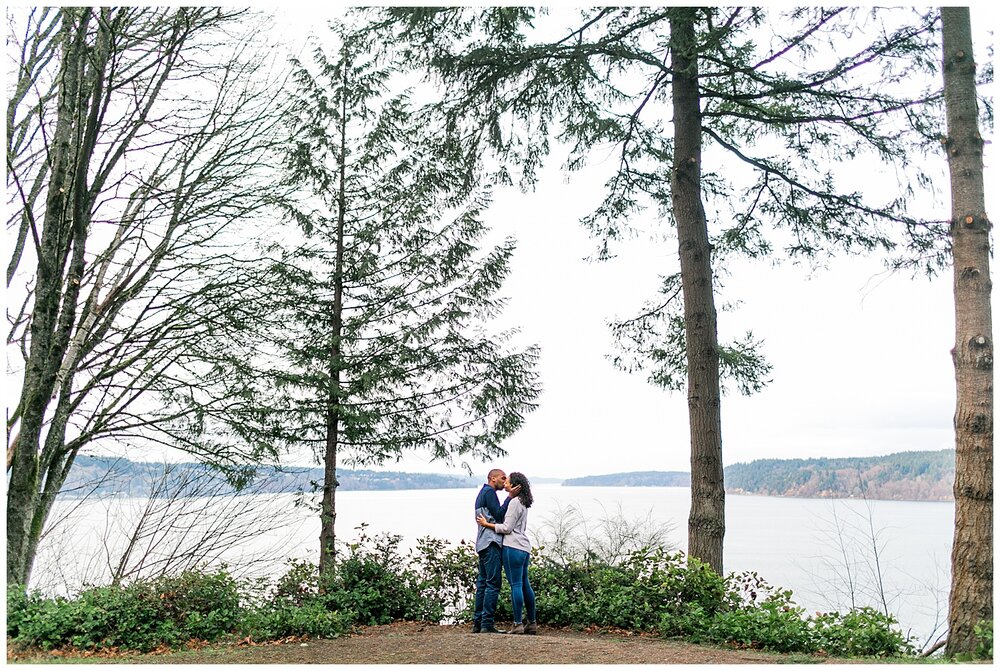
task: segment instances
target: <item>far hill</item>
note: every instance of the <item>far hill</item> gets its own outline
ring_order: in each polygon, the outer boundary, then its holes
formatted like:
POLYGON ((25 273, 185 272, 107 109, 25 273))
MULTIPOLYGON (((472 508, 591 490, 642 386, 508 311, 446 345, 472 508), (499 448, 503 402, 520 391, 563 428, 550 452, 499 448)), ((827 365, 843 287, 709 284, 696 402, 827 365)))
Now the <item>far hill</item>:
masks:
MULTIPOLYGON (((60 494, 71 498, 90 495, 123 495, 136 497, 147 496, 154 490, 167 469, 169 482, 178 485, 183 482, 204 482, 205 477, 222 481, 222 477, 203 464, 186 462, 169 464, 131 461, 123 458, 96 457, 79 455, 60 494)), ((472 488, 483 483, 483 476, 474 476, 340 469, 336 472, 340 490, 387 490, 472 488)), ((288 467, 280 469, 260 467, 253 481, 242 493, 260 494, 313 491, 313 482, 321 482, 323 477, 322 468, 288 467)), ((223 487, 213 494, 232 493, 232 488, 223 487)), ((197 488, 189 484, 178 491, 192 491, 197 488)))
MULTIPOLYGON (((155 491, 163 488, 162 480, 166 474, 169 489, 181 496, 199 496, 209 488, 213 495, 235 493, 232 488, 224 485, 222 476, 205 465, 192 462, 168 463, 133 461, 121 458, 78 455, 59 495, 68 498, 116 495, 138 497, 167 495, 155 491)), ((485 483, 485 472, 471 476, 451 474, 341 469, 337 471, 338 487, 341 491, 364 490, 404 490, 475 488, 485 483)), ((241 490, 240 494, 269 494, 314 491, 313 484, 323 480, 322 468, 291 466, 279 468, 261 466, 250 485, 241 490)), ((560 483, 562 479, 532 476, 531 482, 538 484, 560 483)))
POLYGON ((563 486, 621 486, 632 487, 655 486, 672 486, 685 487, 690 486, 690 473, 673 471, 664 472, 660 471, 642 471, 590 476, 568 479, 563 481, 563 486))
MULTIPOLYGON (((817 498, 860 498, 866 496, 871 499, 951 501, 954 476, 954 450, 904 452, 872 457, 796 459, 765 459, 731 465, 724 468, 726 488, 728 493, 817 498)), ((690 473, 674 471, 642 471, 591 476, 569 479, 562 483, 567 486, 690 486, 690 473)))
POLYGON ((953 450, 903 452, 872 457, 799 459, 764 459, 730 465, 724 469, 727 492, 781 496, 828 498, 862 498, 900 500, 925 500, 944 501, 953 499, 954 463, 955 455, 953 450))

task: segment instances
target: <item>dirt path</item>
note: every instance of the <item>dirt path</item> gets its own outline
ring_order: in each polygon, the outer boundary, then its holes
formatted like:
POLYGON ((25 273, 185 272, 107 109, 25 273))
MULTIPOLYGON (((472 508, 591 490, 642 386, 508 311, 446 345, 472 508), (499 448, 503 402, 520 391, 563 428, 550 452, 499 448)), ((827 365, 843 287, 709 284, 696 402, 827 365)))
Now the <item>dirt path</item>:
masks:
MULTIPOLYGON (((469 626, 439 626, 414 623, 398 623, 390 625, 362 628, 357 634, 337 639, 219 647, 140 656, 118 656, 106 659, 107 663, 177 664, 503 664, 519 663, 542 664, 727 664, 814 663, 850 661, 802 655, 791 656, 695 645, 649 637, 623 634, 541 629, 538 636, 472 635, 469 626)), ((14 656, 7 661, 40 662, 42 658, 14 656)))

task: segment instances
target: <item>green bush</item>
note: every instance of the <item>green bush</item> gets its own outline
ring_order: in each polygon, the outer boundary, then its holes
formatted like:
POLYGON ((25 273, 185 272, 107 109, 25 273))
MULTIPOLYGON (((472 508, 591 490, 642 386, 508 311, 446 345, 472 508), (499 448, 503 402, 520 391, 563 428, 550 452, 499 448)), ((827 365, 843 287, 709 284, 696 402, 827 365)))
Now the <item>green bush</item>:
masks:
MULTIPOLYGON (((50 648, 69 645, 81 648, 115 647, 148 650, 163 645, 174 646, 191 639, 213 641, 236 635, 261 641, 295 636, 334 637, 349 631, 354 624, 383 624, 398 620, 463 622, 470 619, 478 560, 471 544, 452 545, 426 537, 406 556, 399 551, 400 537, 387 534, 369 538, 361 527, 361 538, 338 554, 334 575, 321 581, 316 564, 293 560, 281 577, 240 584, 224 571, 209 573, 189 572, 119 587, 91 587, 73 598, 45 598, 14 586, 7 590, 8 636, 17 644, 50 648)), ((528 572, 535 592, 538 621, 549 626, 602 627, 654 633, 699 642, 725 644, 783 652, 817 652, 839 656, 899 656, 915 652, 892 618, 870 608, 805 617, 789 591, 771 586, 753 572, 721 577, 699 560, 659 548, 634 550, 612 564, 589 555, 581 558, 551 557, 541 548, 534 550, 528 572)), ((977 626, 981 656, 992 656, 992 621, 977 626)), ((511 620, 509 598, 500 598, 497 621, 511 620)))
POLYGON ((823 652, 835 656, 863 656, 888 657, 915 653, 915 649, 898 629, 894 618, 869 607, 863 607, 843 614, 835 613, 818 614, 810 618, 814 650, 823 652))
POLYGON ((248 636, 257 641, 280 639, 291 636, 304 636, 322 638, 334 638, 350 631, 352 624, 350 616, 329 609, 325 603, 318 599, 304 601, 297 605, 277 600, 266 605, 249 610, 237 629, 241 637, 248 636))
MULTIPOLYGON (((455 602, 464 592, 461 581, 465 574, 458 570, 454 557, 468 558, 462 550, 442 553, 444 542, 426 540, 418 547, 417 556, 404 556, 399 549, 401 536, 388 534, 370 537, 362 524, 359 540, 350 544, 338 557, 332 577, 321 579, 316 564, 292 560, 286 573, 276 580, 271 598, 272 617, 282 618, 288 606, 298 606, 310 609, 322 608, 340 613, 357 625, 378 625, 400 620, 430 621, 439 622, 443 617, 447 603, 443 597, 455 602)), ((258 599, 266 611, 267 601, 258 599)))
MULTIPOLYGON (((320 593, 319 586, 318 569, 316 565, 304 560, 288 560, 289 569, 277 579, 273 594, 274 599, 284 602, 288 602, 295 605, 300 605, 315 598, 320 593)), ((258 588, 262 591, 267 590, 268 586, 266 581, 258 588)))
POLYGON ((29 611, 30 604, 32 600, 36 595, 30 593, 21 585, 8 585, 6 597, 6 611, 7 635, 12 638, 16 638, 19 634, 22 623, 29 611))
POLYGON ((443 616, 443 604, 438 600, 425 598, 421 577, 399 550, 400 536, 388 534, 370 537, 365 534, 363 524, 359 541, 348 545, 346 553, 339 557, 332 578, 321 580, 316 566, 309 564, 293 564, 289 572, 279 579, 276 598, 300 604, 306 604, 314 600, 324 605, 327 609, 348 614, 354 623, 360 625, 378 625, 400 620, 440 621, 443 616))
POLYGON ((809 628, 807 623, 802 619, 802 609, 784 604, 777 600, 764 602, 756 606, 740 608, 718 613, 711 619, 705 634, 705 639, 714 642, 738 644, 743 647, 764 649, 779 652, 812 651, 809 628))
POLYGON ((112 586, 87 588, 74 598, 45 598, 16 589, 8 591, 8 634, 20 644, 40 647, 44 649, 67 645, 82 648, 117 647, 146 651, 163 645, 172 646, 190 639, 214 640, 234 630, 241 613, 239 585, 224 571, 208 574, 189 571, 178 575, 137 582, 124 587, 112 586))
MULTIPOLYGON (((442 617, 438 618, 451 622, 468 622, 472 619, 474 605, 475 583, 478 571, 478 558, 473 545, 464 541, 452 548, 444 541, 427 537, 419 539, 415 550, 411 556, 413 570, 419 578, 418 586, 422 600, 439 604, 442 617)), ((434 620, 428 613, 427 619, 434 620)))
MULTIPOLYGON (((734 574, 724 579, 699 560, 660 549, 644 549, 630 553, 618 564, 550 559, 541 548, 534 554, 528 571, 535 594, 539 621, 549 625, 582 627, 593 626, 651 632, 670 637, 681 637, 694 642, 728 644, 780 652, 821 652, 841 656, 896 656, 914 653, 913 648, 889 617, 871 609, 858 609, 843 615, 835 613, 805 619, 803 610, 793 602, 791 591, 773 587, 755 573, 734 574)), ((502 598, 497 619, 509 619, 509 607, 502 598)))
POLYGON ((387 566, 370 556, 352 556, 338 565, 336 575, 325 596, 326 603, 333 609, 351 612, 357 624, 366 625, 386 624, 398 620, 435 620, 440 618, 441 610, 439 604, 423 602, 414 574, 387 566))
POLYGON ((604 563, 560 562, 538 552, 529 568, 529 575, 535 594, 539 620, 558 626, 597 626, 642 631, 660 631, 669 635, 683 635, 689 629, 685 624, 688 614, 698 612, 700 618, 709 617, 725 605, 727 593, 725 581, 696 559, 687 560, 681 553, 673 553, 660 549, 642 549, 628 554, 617 566, 604 563))
POLYGON ((975 654, 978 659, 993 659, 993 620, 980 620, 975 626, 974 630, 977 640, 977 645, 975 654))

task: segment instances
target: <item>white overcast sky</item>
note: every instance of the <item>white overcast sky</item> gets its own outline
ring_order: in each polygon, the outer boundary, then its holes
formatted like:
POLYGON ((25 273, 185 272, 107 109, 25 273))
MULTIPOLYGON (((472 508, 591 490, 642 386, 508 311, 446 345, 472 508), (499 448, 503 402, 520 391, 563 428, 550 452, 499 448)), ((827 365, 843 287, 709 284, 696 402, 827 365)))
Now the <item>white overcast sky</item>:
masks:
MULTIPOLYGON (((880 260, 840 257, 818 270, 789 264, 776 268, 766 261, 732 265, 724 299, 743 301, 737 312, 720 312, 720 336, 737 336, 749 329, 764 340, 764 351, 773 365, 772 382, 763 392, 748 398, 733 390, 722 400, 722 434, 725 465, 761 458, 798 458, 882 455, 904 450, 935 450, 953 447, 954 375, 949 351, 954 344, 954 315, 950 271, 933 279, 886 273, 880 260)), ((566 178, 556 154, 531 194, 509 189, 497 192, 487 219, 498 235, 514 235, 519 243, 503 293, 510 299, 503 322, 520 326, 522 341, 541 345, 540 375, 544 391, 521 431, 505 443, 508 455, 493 462, 468 464, 477 472, 496 466, 534 476, 567 477, 637 470, 689 470, 689 440, 686 395, 654 389, 641 375, 616 371, 605 356, 613 351, 607 320, 635 315, 642 302, 655 296, 658 275, 674 272, 678 265, 675 238, 654 242, 645 237, 617 247, 618 258, 601 264, 584 261, 597 247, 578 221, 600 202, 604 179, 601 166, 566 178)), ((280 19, 299 38, 304 24, 321 31, 319 14, 293 4, 282 9, 280 19)), ((418 453, 382 468, 440 473, 449 469, 418 453)), ((994 12, 973 10, 978 52, 987 42, 984 28, 995 23, 994 12)), ((935 218, 948 218, 947 197, 932 203, 935 218)), ((657 228, 655 212, 639 224, 657 228)), ((947 195, 947 180, 937 188, 947 195)), ((992 162, 987 148, 987 171, 992 162)))

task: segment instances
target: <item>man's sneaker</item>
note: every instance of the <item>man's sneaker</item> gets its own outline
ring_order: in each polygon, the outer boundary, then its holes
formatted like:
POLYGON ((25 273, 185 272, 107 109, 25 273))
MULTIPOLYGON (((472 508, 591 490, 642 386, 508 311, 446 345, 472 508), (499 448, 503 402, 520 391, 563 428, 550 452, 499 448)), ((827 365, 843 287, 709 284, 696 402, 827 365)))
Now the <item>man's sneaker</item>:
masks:
POLYGON ((476 623, 474 623, 472 629, 472 633, 474 634, 479 633, 481 632, 481 628, 480 624, 476 623))
POLYGON ((512 629, 507 633, 514 634, 525 634, 526 630, 525 625, 521 623, 516 623, 512 629))
POLYGON ((534 622, 530 622, 525 625, 524 633, 530 635, 537 635, 537 624, 534 622))
POLYGON ((504 634, 508 632, 496 629, 494 626, 490 625, 491 626, 483 626, 478 633, 485 634, 504 634))

